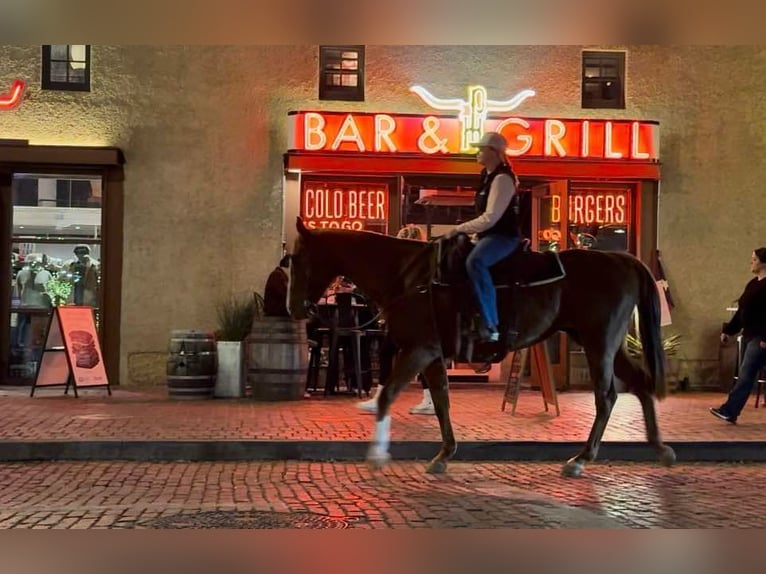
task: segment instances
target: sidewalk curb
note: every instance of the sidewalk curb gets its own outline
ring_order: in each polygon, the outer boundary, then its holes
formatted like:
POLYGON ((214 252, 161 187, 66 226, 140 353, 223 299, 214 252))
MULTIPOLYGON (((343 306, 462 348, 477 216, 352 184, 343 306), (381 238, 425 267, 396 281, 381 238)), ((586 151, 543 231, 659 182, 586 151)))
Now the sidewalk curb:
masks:
MULTIPOLYGON (((152 441, 88 440, 84 441, 0 441, 0 461, 13 462, 70 460, 75 461, 245 461, 302 460, 364 462, 368 445, 367 441, 236 441, 161 440, 152 441)), ((584 443, 576 442, 544 442, 466 441, 459 444, 454 461, 563 461, 578 453, 584 443)), ((674 448, 679 462, 766 462, 766 441, 733 441, 693 442, 675 441, 666 443, 674 448)), ((598 460, 634 462, 656 461, 654 450, 644 442, 615 442, 602 442, 598 460)), ((429 460, 439 451, 440 443, 433 441, 391 441, 391 452, 393 460, 429 460)))

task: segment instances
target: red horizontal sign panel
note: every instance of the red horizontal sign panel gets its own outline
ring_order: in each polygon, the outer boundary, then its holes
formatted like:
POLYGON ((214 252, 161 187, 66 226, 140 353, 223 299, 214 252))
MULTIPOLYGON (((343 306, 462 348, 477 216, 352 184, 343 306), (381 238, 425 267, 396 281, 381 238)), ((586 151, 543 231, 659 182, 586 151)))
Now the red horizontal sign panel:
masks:
MULTIPOLYGON (((384 154, 414 154, 437 156, 467 153, 460 148, 465 135, 459 119, 455 117, 362 113, 312 112, 293 112, 289 117, 289 149, 293 151, 314 152, 350 152, 384 154)), ((483 131, 499 131, 507 138, 509 157, 577 158, 619 160, 657 161, 659 150, 659 125, 652 122, 615 120, 530 118, 507 117, 486 119, 483 131)))
POLYGON ((338 182, 322 182, 302 181, 300 215, 309 228, 326 228, 364 230, 385 228, 388 220, 389 206, 389 190, 386 184, 370 182, 360 183, 338 182))

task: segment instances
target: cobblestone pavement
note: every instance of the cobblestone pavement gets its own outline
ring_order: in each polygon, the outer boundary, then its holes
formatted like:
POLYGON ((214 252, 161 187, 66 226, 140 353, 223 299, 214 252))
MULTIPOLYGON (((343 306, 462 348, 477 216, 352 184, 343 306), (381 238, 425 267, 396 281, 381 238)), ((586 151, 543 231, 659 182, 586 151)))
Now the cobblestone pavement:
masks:
POLYGON ((117 462, 73 463, 0 463, 0 528, 65 529, 144 528, 419 528, 576 527, 639 528, 654 527, 699 528, 764 527, 765 490, 754 486, 761 483, 766 464, 688 464, 668 469, 646 464, 591 464, 582 479, 565 479, 559 475, 560 465, 532 463, 453 463, 445 476, 424 475, 422 463, 393 463, 381 472, 372 472, 364 464, 288 462, 260 463, 139 463, 117 462))
MULTIPOLYGON (((317 397, 293 402, 255 402, 249 399, 220 399, 205 401, 171 401, 164 389, 145 391, 115 390, 111 398, 102 390, 88 390, 78 399, 63 396, 61 389, 43 389, 30 399, 27 390, 6 388, 0 389, 0 440, 266 440, 309 440, 368 441, 373 427, 373 416, 357 411, 354 396, 317 397)), ((522 393, 515 416, 501 410, 503 388, 494 387, 479 389, 454 389, 451 393, 453 427, 458 441, 583 441, 587 438, 595 413, 593 395, 587 392, 559 393, 561 415, 544 411, 540 392, 528 390, 522 393)), ((752 398, 735 426, 711 417, 708 407, 720 405, 725 396, 720 393, 678 393, 658 403, 659 424, 666 441, 766 441, 766 408, 755 408, 752 398)), ((403 393, 393 406, 392 441, 440 440, 437 421, 434 416, 409 414, 408 409, 420 401, 420 389, 413 387, 403 393)), ((604 436, 605 441, 640 441, 644 439, 644 423, 637 398, 620 394, 604 436)))

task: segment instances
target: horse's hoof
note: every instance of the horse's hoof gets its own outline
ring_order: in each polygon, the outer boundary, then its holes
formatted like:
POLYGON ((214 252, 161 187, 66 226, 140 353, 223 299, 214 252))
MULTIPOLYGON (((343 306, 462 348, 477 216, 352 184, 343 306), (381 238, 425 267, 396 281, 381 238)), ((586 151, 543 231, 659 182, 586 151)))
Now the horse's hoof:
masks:
POLYGON ((674 450, 670 446, 664 445, 663 446, 660 451, 659 459, 662 465, 668 467, 673 466, 676 461, 676 456, 674 450))
POLYGON ((372 446, 368 452, 366 460, 369 467, 373 470, 380 470, 390 461, 391 457, 390 453, 386 451, 382 451, 372 446))
POLYGON ((562 468, 562 476, 576 478, 580 477, 582 475, 584 468, 584 463, 578 460, 574 459, 570 459, 562 468))
POLYGON ((432 460, 428 465, 425 472, 428 474, 442 474, 446 472, 447 466, 446 461, 439 459, 441 460, 432 460))

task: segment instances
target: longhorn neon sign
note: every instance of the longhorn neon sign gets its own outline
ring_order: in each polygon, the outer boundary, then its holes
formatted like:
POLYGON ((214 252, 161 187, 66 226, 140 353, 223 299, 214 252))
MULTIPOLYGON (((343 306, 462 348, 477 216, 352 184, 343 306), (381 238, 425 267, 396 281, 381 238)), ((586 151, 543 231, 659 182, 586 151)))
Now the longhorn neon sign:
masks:
POLYGON ((25 86, 25 84, 21 79, 17 79, 12 84, 9 92, 0 94, 0 110, 6 110, 11 109, 17 106, 21 100, 25 86))
POLYGON ((464 100, 456 98, 452 99, 437 98, 422 86, 414 85, 409 90, 418 95, 426 104, 435 109, 443 111, 458 111, 458 119, 461 125, 461 139, 460 150, 465 153, 471 151, 484 133, 484 125, 489 112, 509 112, 517 108, 523 102, 536 94, 533 90, 526 89, 507 100, 499 101, 488 99, 486 87, 477 85, 468 87, 468 98, 464 100))

